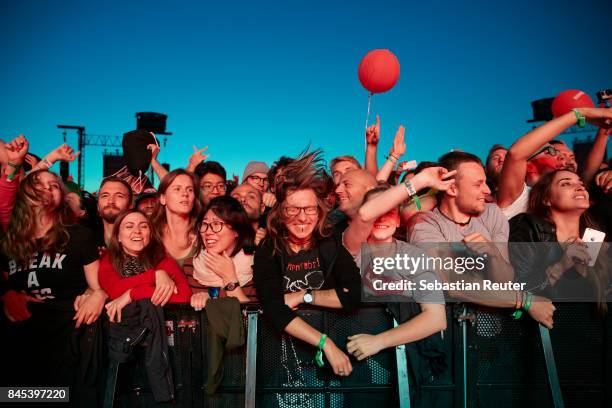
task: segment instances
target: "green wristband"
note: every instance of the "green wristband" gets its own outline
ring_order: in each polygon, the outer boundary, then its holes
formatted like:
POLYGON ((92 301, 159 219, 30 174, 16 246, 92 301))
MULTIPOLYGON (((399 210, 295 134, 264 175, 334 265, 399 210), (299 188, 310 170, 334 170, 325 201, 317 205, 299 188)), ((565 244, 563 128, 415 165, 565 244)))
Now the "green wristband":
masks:
POLYGON ((586 124, 586 120, 585 118, 580 112, 577 108, 572 109, 577 119, 577 124, 580 128, 584 128, 586 124))
POLYGON ((321 334, 320 340, 318 346, 318 350, 316 353, 315 357, 315 361, 316 365, 320 368, 324 366, 323 355, 323 349, 327 336, 326 334, 321 334))
POLYGON ((419 196, 418 195, 414 195, 413 198, 415 203, 418 210, 421 211, 422 208, 419 196))
POLYGON ((525 303, 523 307, 523 310, 527 312, 528 311, 529 311, 531 304, 533 295, 527 291, 525 303))

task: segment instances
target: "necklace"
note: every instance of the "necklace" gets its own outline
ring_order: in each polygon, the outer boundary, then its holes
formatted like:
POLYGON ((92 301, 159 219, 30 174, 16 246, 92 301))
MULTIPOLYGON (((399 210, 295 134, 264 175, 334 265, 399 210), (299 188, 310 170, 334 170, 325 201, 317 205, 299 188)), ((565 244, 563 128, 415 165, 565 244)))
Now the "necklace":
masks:
POLYGON ((442 216, 455 224, 464 227, 462 226, 467 226, 470 222, 472 217, 470 216, 466 222, 458 222, 456 221, 444 214, 444 212, 438 206, 438 209, 440 213, 442 216))

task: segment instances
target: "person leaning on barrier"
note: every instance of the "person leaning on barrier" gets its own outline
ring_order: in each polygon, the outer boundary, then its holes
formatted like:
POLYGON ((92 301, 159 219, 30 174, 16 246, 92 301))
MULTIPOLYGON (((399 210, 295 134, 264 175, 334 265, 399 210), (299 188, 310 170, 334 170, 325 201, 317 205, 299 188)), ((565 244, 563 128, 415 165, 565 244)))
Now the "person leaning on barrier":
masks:
POLYGON ((191 298, 191 305, 196 310, 200 310, 205 307, 209 297, 225 296, 237 298, 241 302, 256 301, 256 295, 252 278, 253 250, 254 231, 243 207, 234 197, 222 196, 211 200, 198 220, 199 230, 199 245, 201 249, 193 260, 193 274, 190 278, 194 292, 191 298))
POLYGON ((174 259, 166 254, 160 241, 154 231, 151 223, 146 215, 135 209, 130 209, 121 213, 115 221, 107 253, 100 262, 100 283, 102 287, 109 295, 111 301, 105 306, 111 322, 121 322, 121 311, 133 301, 150 298, 154 305, 163 306, 168 303, 189 303, 191 292, 185 276, 174 259))
MULTIPOLYGON (((438 277, 449 282, 459 280, 483 287, 483 279, 501 283, 512 281, 514 277, 514 271, 509 261, 507 244, 509 231, 508 221, 495 204, 489 204, 485 202, 486 195, 490 193, 482 163, 476 156, 463 152, 450 152, 440 158, 439 164, 450 171, 457 170, 455 181, 446 191, 440 193, 438 205, 434 210, 418 214, 412 219, 408 229, 409 242, 428 250, 429 254, 435 257, 442 257, 450 245, 438 245, 439 249, 432 248, 432 244, 453 243, 463 244, 470 252, 487 257, 486 270, 472 275, 462 275, 446 270, 438 270, 438 277)), ((481 291, 457 291, 448 291, 449 296, 457 299, 487 306, 503 308, 520 308, 523 303, 518 301, 522 295, 522 291, 499 290, 492 293, 481 291)), ((528 312, 534 319, 552 328, 552 316, 555 309, 550 300, 536 296, 528 312)))
POLYGON ((322 349, 335 374, 345 376, 351 373, 352 367, 347 355, 337 347, 332 340, 297 316, 294 310, 302 303, 323 307, 350 310, 360 303, 360 278, 358 269, 349 253, 332 234, 326 223, 326 217, 329 210, 325 201, 327 193, 327 175, 320 164, 320 152, 308 153, 285 167, 283 179, 275 186, 277 203, 272 209, 268 218, 268 235, 256 251, 253 268, 255 284, 265 317, 278 329, 322 349))
MULTIPOLYGON (((391 187, 387 185, 374 188, 367 193, 363 204, 343 235, 344 244, 351 254, 357 257, 359 266, 361 257, 360 252, 362 244, 366 242, 370 245, 389 243, 395 243, 396 251, 388 256, 393 256, 397 253, 409 253, 417 258, 423 251, 403 241, 395 240, 393 236, 400 223, 399 216, 399 205, 408 198, 423 188, 433 188, 440 191, 447 189, 454 181, 452 178, 457 171, 448 172, 442 167, 432 167, 424 170, 405 183, 391 187)), ((376 335, 360 334, 351 335, 346 349, 360 361, 384 349, 420 340, 446 328, 446 315, 443 297, 436 299, 420 298, 418 292, 415 297, 422 311, 418 315, 394 328, 376 335)))
POLYGON ((579 176, 569 170, 558 170, 542 176, 531 190, 528 209, 529 213, 519 214, 511 220, 510 242, 517 242, 516 246, 511 245, 511 259, 517 274, 517 280, 526 283, 526 289, 554 299, 572 299, 597 301, 600 311, 606 310, 606 293, 610 279, 611 265, 605 249, 601 248, 599 254, 592 267, 588 266, 591 260, 586 245, 581 239, 586 228, 602 229, 595 225, 588 213, 589 205, 589 194, 579 176), (519 243, 553 243, 549 244, 532 245, 519 243))

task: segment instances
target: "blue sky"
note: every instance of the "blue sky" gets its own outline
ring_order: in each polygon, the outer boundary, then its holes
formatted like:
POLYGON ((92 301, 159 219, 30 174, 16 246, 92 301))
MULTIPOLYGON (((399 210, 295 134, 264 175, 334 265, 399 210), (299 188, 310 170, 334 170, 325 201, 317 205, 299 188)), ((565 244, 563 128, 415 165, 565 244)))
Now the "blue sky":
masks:
MULTIPOLYGON (((205 2, 131 1, 0 1, 0 138, 7 140, 22 132, 30 139, 32 152, 42 155, 63 141, 56 124, 86 125, 88 133, 118 135, 135 128, 135 111, 154 111, 168 114, 168 130, 174 133, 160 157, 174 168, 185 164, 193 146, 209 145, 210 156, 240 176, 249 159, 271 162, 283 154, 295 155, 307 145, 323 148, 328 159, 343 153, 363 158, 363 128, 367 106, 367 93, 357 79, 357 65, 368 50, 387 47, 398 56, 402 70, 395 89, 373 97, 373 115, 381 115, 382 131, 379 159, 383 161, 399 123, 406 125, 407 159, 430 160, 455 147, 484 156, 493 143, 509 144, 530 129, 531 101, 571 88, 583 89, 594 97, 596 90, 612 87, 610 33, 611 1, 601 0, 578 3, 566 0, 497 2, 485 1, 378 2, 286 1, 205 2)), ((102 148, 91 147, 86 150, 86 189, 95 190, 102 174, 102 148)), ((70 134, 68 142, 76 146, 76 137, 70 134)))

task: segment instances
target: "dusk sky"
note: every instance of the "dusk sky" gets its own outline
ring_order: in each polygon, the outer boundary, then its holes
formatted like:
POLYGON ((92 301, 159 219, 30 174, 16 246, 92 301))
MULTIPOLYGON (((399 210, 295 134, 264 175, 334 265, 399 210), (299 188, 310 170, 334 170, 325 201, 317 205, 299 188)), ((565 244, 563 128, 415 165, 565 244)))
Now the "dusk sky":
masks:
MULTIPOLYGON (((406 125, 407 159, 432 160, 454 147, 484 156, 493 143, 509 145, 533 126, 525 122, 532 117, 530 102, 571 88, 584 90, 594 98, 597 90, 612 87, 612 61, 611 32, 612 1, 437 1, 423 2, 401 1, 276 1, 182 2, 156 1, 0 1, 0 138, 8 141, 21 132, 30 140, 32 152, 42 156, 63 141, 56 124, 83 125, 90 134, 120 135, 135 128, 135 113, 143 110, 168 114, 167 130, 174 133, 159 157, 173 168, 185 166, 193 146, 209 146, 210 160, 218 160, 231 172, 241 175, 248 160, 262 160, 270 164, 281 155, 296 155, 308 145, 324 148, 327 160, 344 153, 363 159, 363 132, 368 96, 357 79, 357 67, 362 57, 371 49, 386 48, 396 54, 402 67, 399 82, 390 92, 373 96, 371 122, 378 113, 383 121, 379 160, 384 160, 398 124, 406 125)), ((102 148, 90 147, 86 151, 86 189, 95 191, 102 175, 102 148)), ((76 134, 70 133, 67 142, 76 147, 76 134)), ((70 168, 76 179, 76 164, 70 168)))

